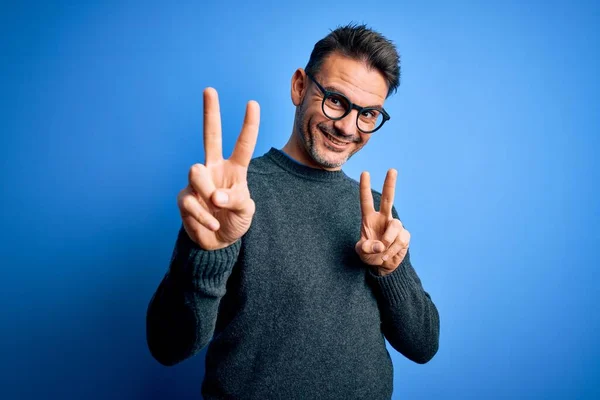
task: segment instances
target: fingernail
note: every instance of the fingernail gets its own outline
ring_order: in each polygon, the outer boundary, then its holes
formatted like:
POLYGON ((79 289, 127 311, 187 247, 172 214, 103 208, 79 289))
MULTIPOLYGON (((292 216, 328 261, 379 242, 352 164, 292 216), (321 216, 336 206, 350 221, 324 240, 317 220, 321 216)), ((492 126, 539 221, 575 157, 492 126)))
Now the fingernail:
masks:
POLYGON ((374 250, 375 252, 379 252, 383 251, 382 245, 378 243, 376 245, 375 243, 374 250))
POLYGON ((387 256, 389 255, 384 255, 382 258, 383 261, 387 261, 389 257, 387 256))
POLYGON ((228 196, 226 193, 222 192, 217 192, 215 198, 218 204, 226 204, 228 200, 228 196))

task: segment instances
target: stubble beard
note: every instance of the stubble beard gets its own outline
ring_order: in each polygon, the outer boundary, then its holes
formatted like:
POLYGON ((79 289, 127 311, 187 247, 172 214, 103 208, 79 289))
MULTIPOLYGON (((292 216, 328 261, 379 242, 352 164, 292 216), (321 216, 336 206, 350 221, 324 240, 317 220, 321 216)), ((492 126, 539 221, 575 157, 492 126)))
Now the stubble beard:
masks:
MULTIPOLYGON (((330 134, 331 128, 324 122, 317 124, 316 128, 317 132, 312 131, 308 120, 305 119, 304 103, 296 109, 296 129, 300 136, 301 142, 309 156, 319 165, 325 168, 339 168, 348 161, 357 150, 347 155, 341 160, 335 162, 327 159, 326 155, 320 152, 317 143, 316 135, 322 135, 321 129, 322 130, 330 134)), ((335 153, 339 155, 343 153, 335 153)), ((336 137, 333 133, 332 136, 336 137)), ((328 150, 323 151, 328 152, 328 150)))

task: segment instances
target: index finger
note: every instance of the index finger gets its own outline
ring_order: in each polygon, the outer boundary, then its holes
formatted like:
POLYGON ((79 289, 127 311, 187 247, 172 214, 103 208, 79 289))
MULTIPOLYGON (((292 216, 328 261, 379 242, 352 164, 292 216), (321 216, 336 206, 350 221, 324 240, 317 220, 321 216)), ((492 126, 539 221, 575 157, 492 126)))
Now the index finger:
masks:
POLYGON ((260 121, 260 105, 255 101, 250 101, 247 105, 246 112, 241 132, 238 138, 231 157, 232 161, 247 168, 250 163, 255 146, 256 145, 260 121))
POLYGON ((397 176, 397 170, 393 169, 388 170, 384 184, 380 204, 380 213, 390 217, 392 217, 392 209, 394 200, 395 192, 395 188, 397 176))
POLYGON ((216 163, 222 159, 222 132, 220 111, 217 91, 213 88, 207 88, 204 92, 204 135, 205 164, 216 163))
POLYGON ((367 216, 369 213, 374 212, 374 203, 370 185, 370 176, 368 172, 364 171, 360 177, 360 197, 361 211, 363 216, 367 216))

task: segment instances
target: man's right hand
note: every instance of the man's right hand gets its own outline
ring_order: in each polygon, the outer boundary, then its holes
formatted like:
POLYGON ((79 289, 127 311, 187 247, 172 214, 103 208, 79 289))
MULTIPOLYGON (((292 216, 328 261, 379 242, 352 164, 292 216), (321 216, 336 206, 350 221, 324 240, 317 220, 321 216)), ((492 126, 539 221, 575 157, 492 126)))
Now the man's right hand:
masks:
POLYGON ((255 210, 255 202, 251 199, 247 183, 247 172, 257 140, 260 118, 260 109, 258 103, 254 101, 248 102, 241 132, 230 159, 224 160, 222 154, 222 130, 218 96, 215 89, 207 88, 204 92, 204 134, 205 164, 195 164, 190 168, 187 187, 179 193, 177 201, 185 230, 190 238, 205 250, 214 250, 226 247, 232 244, 244 235, 250 227, 255 210))

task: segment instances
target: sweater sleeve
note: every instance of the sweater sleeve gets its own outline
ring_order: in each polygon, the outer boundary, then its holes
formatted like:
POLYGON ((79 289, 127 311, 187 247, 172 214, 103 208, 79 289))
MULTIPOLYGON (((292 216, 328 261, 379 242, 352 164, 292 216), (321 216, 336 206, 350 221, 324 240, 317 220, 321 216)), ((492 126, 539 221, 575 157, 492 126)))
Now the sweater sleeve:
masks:
MULTIPOLYGON (((417 363, 423 364, 431 360, 437 352, 439 344, 439 336, 440 324, 438 311, 429 294, 424 291, 420 280, 410 261, 410 254, 408 250, 406 256, 397 269, 388 275, 380 276, 372 267, 368 268, 367 274, 377 295, 382 321, 382 332, 392 347, 409 359, 417 363)), ((398 218, 394 208, 393 217, 398 218)))
POLYGON ((241 244, 241 239, 226 248, 210 251, 204 250, 191 240, 182 226, 179 232, 172 255, 169 268, 149 303, 146 318, 146 334, 148 347, 153 357, 165 366, 172 366, 198 353, 213 337, 219 304, 226 291, 226 284, 239 255, 241 244))

